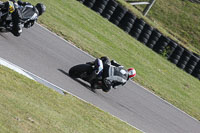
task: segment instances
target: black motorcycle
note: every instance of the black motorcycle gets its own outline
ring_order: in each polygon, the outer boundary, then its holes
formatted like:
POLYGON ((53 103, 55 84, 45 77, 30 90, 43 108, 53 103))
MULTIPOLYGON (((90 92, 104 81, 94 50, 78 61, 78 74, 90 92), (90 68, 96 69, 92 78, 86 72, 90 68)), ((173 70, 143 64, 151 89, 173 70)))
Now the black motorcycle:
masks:
POLYGON ((0 32, 8 32, 12 30, 13 23, 12 22, 12 14, 15 10, 15 7, 13 2, 12 1, 8 1, 7 3, 0 2, 0 32))
POLYGON ((73 68, 70 68, 69 72, 69 76, 73 78, 80 78, 84 80, 85 81, 86 81, 91 84, 91 89, 103 89, 103 91, 107 92, 105 88, 105 84, 102 77, 103 73, 103 63, 100 59, 96 59, 93 63, 80 64, 72 67, 73 68))
MULTIPOLYGON (((0 32, 8 32, 12 31, 13 24, 12 17, 12 12, 13 14, 15 10, 16 10, 14 2, 14 0, 9 0, 11 1, 4 2, 0 2, 0 32)), ((30 17, 26 15, 28 15, 28 12, 22 10, 22 13, 24 18, 19 20, 21 21, 20 22, 22 25, 21 25, 23 29, 24 25, 22 24, 25 24, 26 23, 28 19, 26 18, 30 17)))

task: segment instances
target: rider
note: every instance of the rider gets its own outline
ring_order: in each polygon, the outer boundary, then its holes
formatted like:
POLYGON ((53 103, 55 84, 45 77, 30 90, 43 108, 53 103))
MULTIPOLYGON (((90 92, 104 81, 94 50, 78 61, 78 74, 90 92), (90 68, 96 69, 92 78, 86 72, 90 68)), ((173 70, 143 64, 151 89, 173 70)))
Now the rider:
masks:
POLYGON ((12 14, 13 24, 12 30, 11 32, 16 36, 21 36, 19 35, 23 32, 22 31, 23 24, 21 24, 20 20, 25 20, 24 26, 25 28, 29 28, 33 26, 36 21, 37 21, 38 17, 44 13, 46 9, 46 6, 41 3, 38 3, 34 6, 27 2, 23 2, 20 0, 18 0, 16 3, 15 0, 10 0, 14 2, 15 6, 15 10, 12 14))
MULTIPOLYGON (((107 57, 102 57, 98 59, 102 60, 103 64, 103 72, 102 77, 103 83, 102 90, 106 92, 108 92, 112 87, 116 89, 117 87, 117 86, 126 84, 126 83, 129 79, 133 79, 136 75, 136 72, 134 68, 130 68, 127 70, 122 66, 115 61, 113 60, 110 61, 107 57)), ((91 87, 95 86, 93 85, 95 84, 91 84, 91 87)))

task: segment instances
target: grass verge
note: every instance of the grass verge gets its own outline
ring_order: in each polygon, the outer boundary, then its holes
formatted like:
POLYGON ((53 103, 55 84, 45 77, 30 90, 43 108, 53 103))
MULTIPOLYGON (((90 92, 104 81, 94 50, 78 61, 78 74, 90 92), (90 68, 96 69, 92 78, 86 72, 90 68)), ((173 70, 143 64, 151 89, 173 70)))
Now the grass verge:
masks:
MULTIPOLYGON (((45 25, 49 29, 53 31, 67 40, 72 42, 82 49, 97 57, 104 55, 116 60, 120 63, 127 67, 134 66, 137 71, 137 77, 135 81, 149 89, 164 99, 165 99, 186 112, 192 116, 200 120, 200 97, 199 99, 200 91, 199 87, 200 85, 200 81, 183 71, 178 68, 169 62, 162 56, 158 55, 148 48, 139 42, 134 39, 117 27, 91 10, 75 0, 62 1, 46 0, 42 0, 47 6, 47 11, 40 19, 40 23, 45 25)), ((39 0, 29 0, 34 3, 39 2, 39 0)))
POLYGON ((22 133, 76 133, 74 132, 83 133, 108 133, 115 132, 134 133, 140 133, 137 130, 116 118, 115 118, 108 114, 95 107, 76 98, 68 94, 62 95, 48 88, 17 73, 0 65, 0 133, 13 133, 17 132, 22 133))
POLYGON ((193 3, 188 0, 169 0, 167 1, 157 1, 154 8, 153 9, 150 13, 151 18, 154 18, 154 20, 160 22, 166 29, 172 33, 183 42, 187 47, 194 47, 193 50, 194 51, 200 55, 200 8, 200 4, 193 3), (180 35, 178 36, 175 35, 180 35), (159 15, 158 13, 159 11, 159 15))
MULTIPOLYGON (((200 19, 200 4, 193 3, 188 0, 166 0, 168 1, 161 0, 157 0, 154 5, 151 9, 147 16, 148 17, 143 17, 140 12, 129 5, 123 0, 117 0, 120 2, 130 8, 137 15, 144 18, 146 21, 152 25, 157 28, 166 35, 172 38, 180 43, 180 44, 194 52, 199 54, 200 55, 200 19)), ((138 9, 142 11, 146 7, 144 6, 137 6, 138 9)), ((137 0, 140 1, 144 1, 142 0, 137 0)))
MULTIPOLYGON (((196 118, 200 121, 200 97, 199 99, 200 91, 199 87, 200 85, 200 81, 183 71, 178 68, 169 62, 163 57, 155 53, 139 42, 134 39, 117 27, 91 10, 75 0, 62 1, 50 0, 44 0, 42 1, 47 7, 47 12, 41 17, 39 22, 44 25, 49 29, 53 31, 67 40, 72 42, 82 49, 97 57, 104 55, 116 60, 120 63, 127 67, 134 66, 137 71, 137 76, 135 79, 135 81, 154 92, 156 94, 168 101, 187 113, 196 118)), ((42 2, 39 0, 28 0, 32 3, 42 2)))

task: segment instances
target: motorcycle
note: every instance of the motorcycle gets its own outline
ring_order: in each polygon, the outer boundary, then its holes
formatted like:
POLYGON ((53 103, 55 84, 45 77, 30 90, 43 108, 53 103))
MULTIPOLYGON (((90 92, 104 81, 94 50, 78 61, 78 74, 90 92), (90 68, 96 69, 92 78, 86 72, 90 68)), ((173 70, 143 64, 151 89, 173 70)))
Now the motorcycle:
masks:
POLYGON ((15 10, 15 7, 13 2, 12 1, 8 1, 8 5, 5 6, 5 3, 1 2, 0 3, 0 32, 8 32, 12 30, 12 24, 13 26, 12 19, 12 14, 15 10))
POLYGON ((105 85, 105 84, 102 77, 103 73, 103 64, 102 60, 98 59, 97 59, 92 63, 81 64, 71 67, 73 68, 70 68, 69 72, 69 76, 73 78, 78 78, 82 79, 87 82, 91 84, 91 88, 92 90, 97 89, 101 89, 106 92, 107 92, 104 85, 105 85))
MULTIPOLYGON (((14 1, 10 0, 12 1, 2 2, 0 0, 0 32, 8 32, 12 31, 13 23, 12 19, 12 15, 16 9, 15 6, 14 1)), ((27 19, 21 19, 20 22, 22 25, 21 25, 23 29, 25 23, 27 22, 27 19)))

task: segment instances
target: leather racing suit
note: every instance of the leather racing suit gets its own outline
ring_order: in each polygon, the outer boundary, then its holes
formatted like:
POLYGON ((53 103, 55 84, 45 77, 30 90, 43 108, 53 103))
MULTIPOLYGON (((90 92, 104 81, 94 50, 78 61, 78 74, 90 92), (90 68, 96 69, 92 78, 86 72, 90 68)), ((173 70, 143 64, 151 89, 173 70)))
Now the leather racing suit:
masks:
POLYGON ((115 61, 113 60, 110 61, 107 57, 102 57, 98 59, 101 59, 103 63, 103 68, 102 79, 103 83, 102 81, 102 86, 101 86, 103 91, 108 92, 111 88, 115 88, 115 90, 118 86, 122 85, 123 86, 127 82, 129 78, 128 71, 122 66, 115 61))
POLYGON ((11 32, 16 36, 20 36, 20 35, 22 32, 22 27, 29 28, 34 25, 34 24, 37 20, 38 16, 38 11, 34 6, 27 2, 23 2, 19 0, 20 1, 15 2, 15 8, 16 8, 14 12, 12 13, 13 25, 12 30, 11 32))

